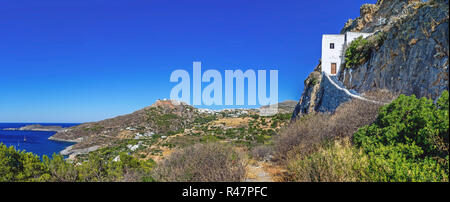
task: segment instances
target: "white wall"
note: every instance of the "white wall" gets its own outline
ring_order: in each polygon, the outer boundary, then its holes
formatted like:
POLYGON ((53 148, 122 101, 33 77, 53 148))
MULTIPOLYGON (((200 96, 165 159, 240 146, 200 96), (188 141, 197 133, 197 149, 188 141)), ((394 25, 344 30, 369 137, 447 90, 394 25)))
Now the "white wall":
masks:
POLYGON ((373 34, 373 33, 348 32, 347 32, 344 34, 327 35, 323 35, 322 40, 322 71, 326 73, 331 75, 331 64, 336 62, 337 72, 338 73, 342 63, 346 62, 345 61, 344 53, 345 49, 352 41, 361 36, 365 38, 373 34), (330 49, 330 43, 334 43, 334 49, 330 49))
POLYGON ((328 74, 331 74, 331 63, 336 63, 337 65, 337 72, 339 72, 339 70, 340 66, 343 61, 343 51, 345 40, 345 35, 323 35, 322 40, 322 57, 321 55, 322 61, 322 71, 328 74), (330 43, 334 43, 334 49, 330 49, 330 43))
POLYGON ((365 38, 373 34, 374 33, 368 33, 352 32, 346 32, 346 38, 345 45, 348 46, 352 41, 361 36, 363 36, 363 38, 365 38))

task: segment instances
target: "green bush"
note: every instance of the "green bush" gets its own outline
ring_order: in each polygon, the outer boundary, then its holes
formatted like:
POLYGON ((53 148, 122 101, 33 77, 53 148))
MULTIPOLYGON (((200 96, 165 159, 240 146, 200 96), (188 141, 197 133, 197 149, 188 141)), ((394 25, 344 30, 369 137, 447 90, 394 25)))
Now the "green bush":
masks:
POLYGON ((370 164, 368 172, 370 181, 448 181, 449 166, 448 159, 448 149, 449 141, 448 137, 449 119, 448 109, 449 105, 448 100, 448 93, 446 90, 434 105, 433 101, 425 98, 417 99, 414 95, 410 96, 401 95, 390 104, 382 107, 376 120, 372 125, 361 128, 354 134, 354 143, 368 154, 370 164))
POLYGON ((215 115, 210 115, 202 117, 197 117, 195 118, 193 123, 196 124, 200 125, 208 123, 212 121, 217 120, 217 116, 215 115))
POLYGON ((43 157, 43 162, 49 172, 49 175, 47 176, 45 181, 62 182, 74 182, 78 180, 78 172, 76 168, 73 164, 66 161, 65 160, 63 156, 59 155, 53 154, 52 158, 50 158, 46 156, 43 157))
MULTIPOLYGON (((449 157, 448 153, 449 141, 448 137, 449 119, 448 109, 449 105, 448 98, 449 94, 446 90, 434 105, 432 100, 424 98, 418 99, 413 96, 401 95, 390 104, 384 106, 377 110, 370 110, 371 114, 379 110, 375 119, 362 120, 364 106, 357 109, 353 107, 347 108, 343 104, 334 114, 334 120, 339 120, 338 124, 326 120, 328 115, 313 115, 292 126, 285 132, 285 136, 279 144, 289 151, 280 150, 286 157, 287 174, 284 180, 293 181, 425 181, 448 181, 449 165, 449 157), (345 141, 346 137, 352 137, 354 146, 345 141), (359 129, 354 132, 353 127, 347 128, 338 128, 342 126, 348 127, 359 125, 359 129), (328 129, 323 126, 316 126, 323 120, 328 129), (331 134, 332 138, 321 134, 331 134), (358 121, 353 121, 356 117, 360 117, 358 121), (301 135, 288 135, 292 134, 301 133, 301 135)), ((347 106, 359 106, 353 104, 347 106)), ((365 108, 367 114, 369 108, 365 108)))
POLYGON ((84 161, 73 163, 66 161, 63 156, 54 154, 51 159, 44 155, 41 161, 38 156, 28 152, 15 150, 12 146, 8 148, 4 145, 0 143, 0 182, 16 182, 39 181, 64 182, 74 182, 79 181, 83 182, 112 181, 152 181, 151 171, 155 164, 153 161, 147 161, 139 160, 131 156, 122 153, 117 161, 105 157, 96 153, 89 154, 88 159, 84 161))
POLYGON ((12 146, 8 147, 2 143, 0 143, 0 182, 5 182, 28 181, 42 181, 41 175, 48 174, 47 170, 40 160, 38 156, 24 151, 18 151, 12 146))
POLYGON ((99 155, 95 153, 91 153, 86 161, 84 161, 79 165, 77 167, 78 177, 77 181, 88 182, 115 181, 143 181, 145 178, 145 181, 149 181, 151 169, 156 165, 152 160, 146 161, 137 159, 131 156, 121 152, 117 161, 115 161, 112 159, 106 159, 99 155))
POLYGON ((378 49, 383 43, 386 37, 386 33, 384 32, 379 32, 367 38, 359 37, 350 43, 349 47, 347 47, 345 54, 345 67, 348 68, 352 68, 363 64, 367 62, 370 58, 372 52, 378 50, 378 49))

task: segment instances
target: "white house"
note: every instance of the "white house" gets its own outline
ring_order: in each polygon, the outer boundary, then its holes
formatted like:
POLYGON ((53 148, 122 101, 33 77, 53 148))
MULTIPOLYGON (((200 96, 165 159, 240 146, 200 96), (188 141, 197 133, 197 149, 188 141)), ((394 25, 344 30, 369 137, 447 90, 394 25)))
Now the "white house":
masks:
POLYGON ((327 34, 323 35, 322 40, 322 53, 321 57, 322 71, 330 75, 335 75, 338 73, 341 66, 345 61, 345 55, 344 57, 345 50, 352 41, 361 36, 365 38, 373 34, 373 33, 348 32, 347 32, 344 34, 327 34))

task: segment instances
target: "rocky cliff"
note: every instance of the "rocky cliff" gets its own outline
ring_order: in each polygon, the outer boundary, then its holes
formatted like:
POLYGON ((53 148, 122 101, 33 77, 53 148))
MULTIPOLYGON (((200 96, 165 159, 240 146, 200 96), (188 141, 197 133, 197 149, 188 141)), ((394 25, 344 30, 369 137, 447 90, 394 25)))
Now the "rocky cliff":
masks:
MULTIPOLYGON (((394 93, 400 93, 408 95, 414 94, 419 97, 438 98, 443 91, 448 89, 448 77, 449 33, 448 29, 449 19, 448 0, 431 0, 424 2, 417 0, 380 0, 375 4, 366 4, 361 7, 361 16, 353 20, 349 20, 341 31, 342 34, 348 31, 367 32, 374 32, 379 33, 371 37, 383 36, 380 43, 370 49, 369 53, 362 64, 349 67, 342 67, 336 78, 343 86, 356 94, 365 92, 374 89, 386 89, 394 93)), ((293 113, 293 118, 316 111, 335 111, 336 105, 346 101, 347 97, 335 91, 326 89, 329 82, 321 75, 319 64, 305 81, 305 86, 302 96, 293 113)))

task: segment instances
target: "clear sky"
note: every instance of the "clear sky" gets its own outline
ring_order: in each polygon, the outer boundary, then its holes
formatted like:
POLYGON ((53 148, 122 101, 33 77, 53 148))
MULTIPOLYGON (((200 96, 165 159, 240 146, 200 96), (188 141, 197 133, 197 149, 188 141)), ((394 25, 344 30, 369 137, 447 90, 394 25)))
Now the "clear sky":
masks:
POLYGON ((303 81, 317 64, 320 57, 322 34, 339 33, 347 20, 359 16, 359 7, 365 3, 375 3, 377 0, 322 0, 312 1, 290 0, 253 0, 192 0, 186 1, 160 0, 1 0, 0 5, 0 122, 78 122, 96 121, 132 112, 154 103, 157 99, 168 98, 175 83, 169 83, 170 74, 177 69, 192 71, 192 61, 201 61, 203 70, 216 69, 222 72, 226 69, 277 69, 279 73, 279 101, 300 99, 303 88, 303 81))

